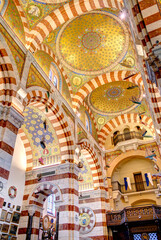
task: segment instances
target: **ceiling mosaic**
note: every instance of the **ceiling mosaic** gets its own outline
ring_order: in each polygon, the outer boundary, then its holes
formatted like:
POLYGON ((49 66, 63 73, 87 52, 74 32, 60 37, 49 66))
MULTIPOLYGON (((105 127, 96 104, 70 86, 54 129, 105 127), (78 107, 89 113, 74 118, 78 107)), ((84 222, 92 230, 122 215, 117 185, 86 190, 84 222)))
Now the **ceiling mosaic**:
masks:
POLYGON ((118 82, 114 82, 108 83, 97 88, 89 95, 88 99, 88 103, 91 108, 96 112, 105 115, 114 115, 120 113, 125 113, 128 109, 128 111, 137 105, 130 101, 131 97, 134 96, 138 98, 140 98, 140 91, 139 87, 136 86, 135 88, 131 89, 127 89, 128 87, 132 85, 133 84, 126 81, 120 81, 118 82))
POLYGON ((65 0, 67 1, 59 0, 48 0, 44 1, 40 0, 20 0, 21 5, 25 13, 27 19, 28 25, 30 30, 43 18, 49 14, 54 10, 62 6, 66 3, 70 2, 72 0, 65 0))
POLYGON ((64 65, 69 69, 78 73, 89 75, 100 74, 106 72, 117 65, 125 55, 128 49, 129 43, 129 37, 127 29, 125 25, 119 18, 112 14, 105 12, 98 11, 87 14, 82 15, 67 23, 61 29, 57 39, 56 46, 56 51, 59 58, 64 65))
POLYGON ((35 86, 39 86, 47 90, 51 89, 50 88, 49 84, 46 81, 38 71, 34 65, 32 64, 31 64, 29 72, 27 81, 26 85, 27 89, 29 87, 35 86))
POLYGON ((46 154, 49 156, 56 155, 60 154, 60 152, 58 140, 55 132, 49 120, 47 119, 46 118, 45 114, 38 109, 34 107, 27 107, 24 112, 24 123, 22 126, 22 128, 27 136, 31 145, 33 154, 33 159, 37 159, 42 156, 46 154), (41 148, 40 143, 43 137, 46 145, 46 147, 45 151, 41 148), (47 122, 47 128, 45 131, 43 124, 44 120, 48 121, 47 122))
MULTIPOLYGON (((134 46, 133 46, 131 38, 129 40, 129 44, 128 49, 124 58, 113 68, 109 71, 127 70, 131 70, 136 72, 138 71, 137 67, 137 63, 135 53, 134 46)), ((92 75, 94 73, 90 72, 91 75, 90 75, 78 73, 78 71, 76 68, 73 72, 70 68, 69 70, 64 64, 63 67, 70 81, 72 87, 73 93, 76 93, 82 85, 89 81, 97 76, 97 74, 92 75)), ((79 24, 79 18, 77 18, 70 23, 68 22, 67 26, 69 35, 68 37, 68 41, 70 41, 72 35, 72 39, 76 39, 77 41, 75 44, 77 43, 78 45, 78 39, 80 43, 80 34, 82 37, 82 34, 84 28, 84 30, 87 28, 92 30, 92 32, 94 32, 94 28, 92 29, 92 24, 89 19, 86 23, 86 28, 85 27, 81 29, 81 25, 79 30, 78 31, 78 26, 76 27, 75 24, 79 24), (76 21, 76 23, 72 26, 77 28, 77 32, 76 34, 79 34, 74 36, 72 32, 70 32, 71 27, 70 26, 71 23, 73 24, 73 21, 77 20, 76 21)), ((65 25, 63 23, 63 25, 59 27, 50 33, 45 39, 43 43, 53 50, 54 54, 58 57, 57 55, 56 48, 56 43, 58 40, 59 36, 63 34, 64 33, 61 34, 62 29, 66 29, 65 25)), ((105 15, 105 21, 109 16, 103 14, 109 14, 116 17, 118 20, 117 16, 118 12, 111 9, 105 8, 103 9, 98 11, 102 17, 102 19, 105 15)), ((90 50, 93 57, 93 61, 97 54, 92 50, 90 50)), ((79 48, 80 53, 86 55, 83 46, 83 49, 79 48)), ((87 18, 88 18, 88 17, 86 16, 90 14, 85 14, 87 15, 82 15, 87 18)), ((88 61, 88 62, 92 61, 89 55, 90 61, 88 61)), ((101 31, 104 32, 102 28, 101 26, 101 31)), ((119 23, 116 24, 119 26, 119 23)), ((116 28, 117 30, 117 26, 115 26, 116 28)), ((86 34, 86 38, 87 40, 87 36, 86 34)), ((83 67, 84 63, 82 63, 83 67)), ((102 69, 102 65, 101 63, 101 67, 102 69)), ((89 33, 88 36, 89 38, 89 33)))
POLYGON ((41 50, 37 51, 34 55, 35 58, 37 62, 44 71, 45 72, 48 77, 49 75, 49 74, 51 62, 54 62, 52 57, 51 57, 46 53, 43 51, 39 51, 41 50))
MULTIPOLYGON (((16 34, 23 43, 25 43, 25 35, 22 21, 21 20, 19 13, 15 5, 13 0, 9 0, 9 1, 6 12, 5 12, 4 16, 3 16, 5 20, 9 25, 11 28, 16 34)), ((0 2, 1 4, 1 0, 0 2)))

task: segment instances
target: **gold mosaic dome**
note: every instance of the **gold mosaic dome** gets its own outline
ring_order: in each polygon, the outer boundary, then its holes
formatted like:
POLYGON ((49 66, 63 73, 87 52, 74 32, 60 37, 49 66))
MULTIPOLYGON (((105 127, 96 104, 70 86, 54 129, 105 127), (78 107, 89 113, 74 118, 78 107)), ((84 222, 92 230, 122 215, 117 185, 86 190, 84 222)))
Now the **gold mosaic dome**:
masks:
POLYGON ((99 87, 92 92, 89 96, 88 98, 88 102, 91 107, 95 112, 106 115, 113 115, 117 114, 121 112, 124 113, 136 107, 136 104, 129 100, 133 96, 134 96, 139 99, 141 98, 141 93, 139 87, 136 86, 135 88, 131 89, 127 89, 128 87, 132 85, 133 84, 125 81, 120 81, 118 82, 114 82, 108 83, 99 87))
POLYGON ((58 56, 61 61, 66 67, 72 71, 82 74, 91 75, 97 74, 101 74, 108 71, 112 68, 116 66, 122 60, 126 53, 128 49, 129 41, 129 37, 127 29, 125 25, 116 15, 106 12, 94 11, 94 12, 87 14, 82 15, 66 23, 62 28, 58 36, 56 44, 56 49, 58 56))

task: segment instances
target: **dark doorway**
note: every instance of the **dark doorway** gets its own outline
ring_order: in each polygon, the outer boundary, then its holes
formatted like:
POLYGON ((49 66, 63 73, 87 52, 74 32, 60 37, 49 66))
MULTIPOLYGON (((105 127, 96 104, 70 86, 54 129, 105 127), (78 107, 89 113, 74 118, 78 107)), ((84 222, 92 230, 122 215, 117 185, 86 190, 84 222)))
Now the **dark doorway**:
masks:
POLYGON ((145 189, 144 190, 144 185, 141 172, 137 173, 134 173, 134 177, 136 189, 136 191, 144 191, 145 189))

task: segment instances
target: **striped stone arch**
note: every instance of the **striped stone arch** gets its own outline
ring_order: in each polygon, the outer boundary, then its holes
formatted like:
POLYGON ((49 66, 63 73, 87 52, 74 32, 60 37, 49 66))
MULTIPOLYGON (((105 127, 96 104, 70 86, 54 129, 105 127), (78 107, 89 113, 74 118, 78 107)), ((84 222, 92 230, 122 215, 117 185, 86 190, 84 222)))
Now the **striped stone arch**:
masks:
POLYGON ((63 76, 66 81, 66 82, 68 86, 71 97, 71 98, 73 97, 73 93, 72 89, 68 76, 66 74, 62 65, 58 59, 55 55, 53 51, 48 46, 44 44, 41 44, 38 49, 39 50, 45 51, 45 52, 51 56, 59 68, 59 69, 63 76))
POLYGON ((93 121, 94 124, 97 132, 98 132, 98 128, 97 124, 95 120, 95 118, 91 110, 88 105, 84 102, 83 101, 83 105, 87 110, 90 116, 93 121))
POLYGON ((112 119, 106 123, 100 131, 98 135, 98 139, 101 147, 103 147, 105 144, 106 139, 108 135, 114 131, 115 131, 115 129, 121 125, 131 123, 138 123, 140 124, 141 122, 146 126, 153 132, 151 133, 155 133, 154 127, 153 124, 152 119, 147 116, 143 115, 142 114, 142 119, 140 122, 139 115, 136 113, 128 113, 130 114, 126 114, 120 115, 112 119))
POLYGON ((32 164, 33 160, 32 149, 29 141, 27 137, 22 128, 20 129, 19 129, 18 133, 24 145, 25 150, 26 154, 26 171, 28 171, 32 170, 32 164))
POLYGON ((104 189, 102 174, 101 166, 100 165, 99 160, 94 149, 87 140, 83 139, 85 140, 81 140, 81 142, 77 144, 80 146, 81 151, 85 157, 88 163, 92 173, 94 188, 97 189, 97 188, 104 189))
POLYGON ((23 10, 19 1, 20 0, 14 0, 14 2, 16 6, 20 16, 24 29, 25 35, 25 40, 26 38, 26 34, 29 33, 28 22, 27 24, 27 19, 23 10))
POLYGON ((101 0, 74 0, 70 2, 65 4, 65 5, 60 7, 60 8, 55 10, 39 22, 31 32, 27 34, 27 42, 26 47, 32 52, 34 52, 43 41, 48 34, 59 26, 66 22, 67 21, 76 17, 84 13, 86 13, 96 9, 109 8, 111 8, 122 9, 122 5, 120 1, 116 0, 105 0, 107 1, 101 0))
POLYGON ((11 52, 2 34, 0 34, 0 79, 1 77, 0 86, 1 95, 0 98, 0 104, 8 106, 10 106, 12 101, 13 97, 16 97, 17 93, 17 87, 20 81, 19 75, 16 64, 13 57, 11 52))
MULTIPOLYGON (((78 111, 86 96, 90 93, 95 89, 100 86, 104 84, 116 81, 121 81, 126 77, 127 77, 132 74, 131 71, 114 71, 116 72, 112 72, 108 73, 98 76, 95 78, 86 83, 81 87, 73 98, 72 100, 73 104, 73 107, 75 112, 78 111)), ((127 81, 132 82, 139 86, 142 90, 144 88, 143 83, 143 82, 140 72, 132 77, 126 80, 127 81)))
POLYGON ((55 196, 55 202, 59 202, 62 201, 62 196, 60 188, 56 185, 49 182, 44 182, 40 184, 39 184, 30 195, 28 199, 29 206, 31 204, 33 204, 42 207, 45 201, 49 195, 54 194, 55 196))
POLYGON ((46 116, 49 120, 53 126, 53 127, 56 132, 58 138, 61 154, 61 159, 64 163, 65 160, 71 162, 75 161, 74 160, 74 138, 71 131, 66 119, 65 116, 60 108, 56 103, 55 105, 53 98, 48 98, 46 92, 34 90, 30 92, 27 95, 26 99, 27 105, 31 105, 34 106, 44 112, 45 112, 45 107, 48 107, 48 111, 46 114, 46 116))

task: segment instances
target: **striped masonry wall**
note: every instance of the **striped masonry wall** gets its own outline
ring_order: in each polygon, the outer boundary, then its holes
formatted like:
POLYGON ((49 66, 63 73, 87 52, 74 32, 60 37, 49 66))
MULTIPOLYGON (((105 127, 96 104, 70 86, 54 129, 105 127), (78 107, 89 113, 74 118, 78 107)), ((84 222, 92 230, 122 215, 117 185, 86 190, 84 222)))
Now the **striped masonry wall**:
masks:
MULTIPOLYGON (((106 213, 110 208, 109 204, 109 200, 108 193, 104 190, 92 190, 94 191, 90 191, 80 192, 79 195, 80 195, 79 200, 79 207, 85 209, 84 211, 86 212, 86 207, 88 207, 92 209, 94 213, 95 217, 95 224, 93 229, 88 233, 80 234, 80 239, 85 239, 89 238, 95 240, 107 240, 108 238, 107 226, 106 217, 106 213)), ((82 229, 85 231, 86 229, 87 228, 82 229)), ((111 238, 110 238, 111 240, 113 239, 111 238)))
POLYGON ((32 234, 31 239, 33 240, 38 238, 39 219, 42 214, 44 201, 51 194, 55 194, 56 198, 55 197, 56 207, 59 212, 59 240, 63 240, 65 239, 70 240, 74 239, 79 240, 79 223, 78 216, 79 218, 78 195, 78 169, 75 164, 70 163, 66 163, 61 165, 52 167, 44 168, 40 170, 34 170, 33 174, 26 174, 25 190, 24 192, 23 203, 20 221, 19 227, 19 231, 18 240, 26 239, 26 235, 28 223, 28 214, 34 214, 32 226, 32 234), (38 182, 37 174, 50 172, 51 171, 55 171, 55 174, 43 177, 38 182))
POLYGON ((160 92, 158 88, 155 83, 152 83, 149 79, 145 63, 144 64, 144 68, 146 79, 146 80, 148 87, 149 92, 151 99, 151 101, 153 108, 155 114, 154 115, 155 120, 159 127, 160 132, 161 130, 161 113, 160 115, 161 107, 161 97, 160 92))
POLYGON ((1 41, 0 42, 0 137, 1 135, 0 142, 0 174, 1 182, 2 180, 4 186, 2 192, 1 190, 0 203, 0 208, 2 208, 5 194, 6 194, 6 186, 10 171, 10 168, 13 154, 16 138, 18 132, 18 128, 19 128, 23 120, 23 116, 14 108, 11 106, 12 102, 12 100, 16 95, 16 90, 17 88, 16 83, 16 79, 14 73, 13 67, 9 56, 1 41))
POLYGON ((151 52, 152 48, 156 46, 156 41, 159 41, 159 44, 161 44, 161 17, 159 9, 156 0, 146 0, 148 1, 140 0, 131 0, 132 4, 132 8, 135 21, 142 44, 147 54, 150 52, 151 52))
POLYGON ((156 133, 155 132, 153 124, 152 119, 146 116, 147 115, 142 115, 142 120, 140 120, 139 115, 136 113, 128 113, 130 114, 126 114, 120 115, 112 119, 106 123, 100 131, 98 135, 99 142, 102 147, 105 145, 105 142, 108 135, 115 131, 116 131, 117 127, 119 127, 121 125, 130 123, 143 124, 149 128, 152 132, 152 133, 156 133))
POLYGON ((94 188, 97 189, 97 188, 104 189, 103 179, 102 176, 102 172, 99 160, 95 151, 94 150, 94 149, 88 142, 84 141, 80 143, 79 144, 81 151, 85 157, 90 167, 92 173, 94 188))
MULTIPOLYGON (((126 77, 130 76, 133 73, 130 71, 114 71, 116 72, 112 72, 108 73, 98 76, 95 78, 84 84, 78 91, 75 95, 72 100, 73 102, 73 107, 75 112, 78 111, 86 96, 90 93, 95 89, 100 86, 107 83, 117 81, 121 81, 126 77)), ((126 79, 126 81, 132 82, 137 85, 143 90, 144 88, 142 78, 140 73, 137 74, 130 78, 126 79)))
POLYGON ((132 6, 132 10, 134 17, 135 22, 137 27, 138 33, 139 39, 140 37, 144 50, 145 48, 146 53, 148 53, 152 47, 148 33, 144 22, 143 19, 140 9, 140 7, 138 1, 139 0, 131 0, 132 6))
POLYGON ((84 0, 74 0, 74 1, 67 3, 63 6, 62 6, 58 9, 57 9, 52 12, 47 16, 40 21, 30 33, 26 33, 27 38, 26 36, 27 42, 26 47, 32 52, 34 52, 43 41, 48 34, 59 26, 66 22, 67 21, 84 13, 86 13, 96 9, 107 8, 111 8, 122 9, 122 5, 120 1, 116 0, 106 0, 108 1, 100 0, 92 0, 88 1, 84 0))
POLYGON ((28 171, 32 170, 32 169, 31 165, 33 161, 32 150, 30 143, 26 135, 22 129, 21 127, 18 132, 19 135, 23 143, 26 155, 26 171, 28 171))
MULTIPOLYGON (((57 104, 55 107, 54 101, 51 97, 48 99, 46 92, 37 91, 33 91, 27 94, 27 103, 38 108, 42 111, 45 112, 45 107, 48 106, 48 113, 46 113, 47 118, 48 118, 56 132, 59 142, 60 149, 62 157, 62 161, 66 161, 73 162, 74 160, 74 143, 72 134, 69 126, 64 115, 61 111, 59 106, 57 104)), ((32 162, 31 164, 27 166, 29 170, 30 169, 32 168, 32 162)))
POLYGON ((160 43, 161 45, 161 15, 158 7, 157 2, 156 0, 148 0, 146 1, 142 0, 138 0, 138 3, 140 8, 144 23, 146 27, 148 34, 149 35, 152 46, 152 47, 156 46, 156 41, 158 40, 160 43))

